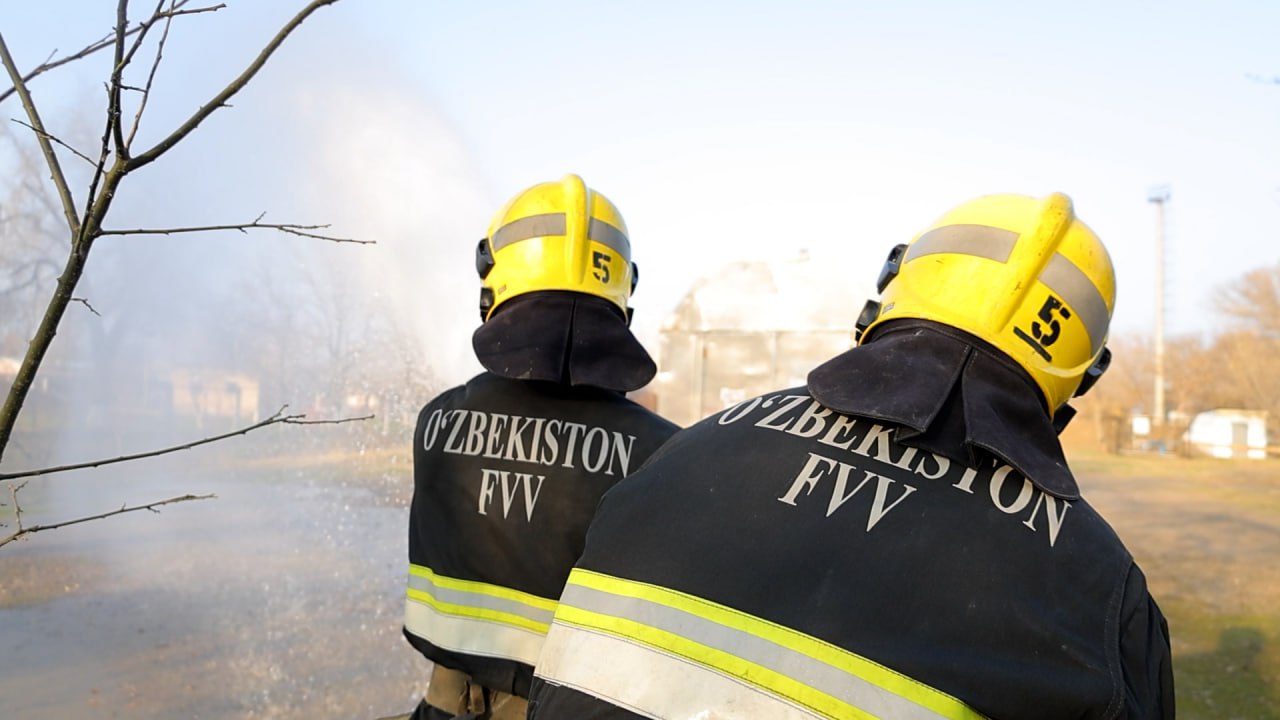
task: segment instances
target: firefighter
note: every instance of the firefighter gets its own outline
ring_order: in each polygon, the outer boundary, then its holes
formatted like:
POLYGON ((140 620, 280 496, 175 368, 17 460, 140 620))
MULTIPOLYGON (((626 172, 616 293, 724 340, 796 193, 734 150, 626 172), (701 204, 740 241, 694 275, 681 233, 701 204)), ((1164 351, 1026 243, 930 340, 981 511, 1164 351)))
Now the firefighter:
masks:
POLYGON ((404 627, 406 639, 434 664, 427 695, 414 714, 417 718, 523 718, 533 667, 565 580, 583 545, 585 531, 601 495, 645 461, 678 427, 624 396, 650 382, 656 365, 631 332, 629 300, 638 280, 626 226, 615 205, 572 174, 559 181, 537 184, 518 194, 498 212, 476 251, 482 325, 473 334, 473 348, 485 372, 433 399, 419 414, 414 435, 414 489, 409 526, 409 571, 404 627))
POLYGON ((1056 434, 1072 413, 1066 402, 1093 385, 1110 358, 1105 345, 1116 292, 1108 252, 1062 194, 1042 198, 994 194, 959 205, 908 244, 894 248, 878 282, 881 298, 862 311, 859 345, 812 370, 805 386, 756 396, 676 434, 643 469, 613 489, 597 509, 583 554, 569 578, 539 660, 528 712, 533 720, 642 718, 1173 718, 1173 693, 1167 625, 1133 559, 1104 519, 1081 496, 1056 434))

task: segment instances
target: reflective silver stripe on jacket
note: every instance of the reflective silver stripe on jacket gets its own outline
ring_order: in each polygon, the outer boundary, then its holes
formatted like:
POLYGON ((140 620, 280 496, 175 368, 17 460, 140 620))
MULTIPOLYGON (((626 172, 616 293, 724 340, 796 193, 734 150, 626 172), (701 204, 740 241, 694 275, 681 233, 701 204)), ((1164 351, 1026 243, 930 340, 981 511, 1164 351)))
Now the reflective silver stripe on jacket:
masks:
MULTIPOLYGON (((411 573, 408 580, 408 588, 427 594, 442 604, 448 604, 480 610, 487 610, 522 617, 542 626, 549 626, 554 616, 554 610, 535 606, 519 600, 495 595, 492 591, 488 592, 447 587, 437 583, 436 578, 411 573)), ((474 583, 477 587, 482 584, 474 583)))
POLYGON ((802 633, 687 594, 575 568, 565 590, 536 671, 540 676, 655 717, 684 717, 733 709, 732 717, 896 718, 902 720, 974 719, 981 716, 950 696, 848 651, 802 633))
POLYGON ((405 630, 444 649, 471 654, 517 660, 531 665, 535 663, 555 608, 555 601, 496 585, 441 576, 424 566, 411 565, 406 592, 405 630))

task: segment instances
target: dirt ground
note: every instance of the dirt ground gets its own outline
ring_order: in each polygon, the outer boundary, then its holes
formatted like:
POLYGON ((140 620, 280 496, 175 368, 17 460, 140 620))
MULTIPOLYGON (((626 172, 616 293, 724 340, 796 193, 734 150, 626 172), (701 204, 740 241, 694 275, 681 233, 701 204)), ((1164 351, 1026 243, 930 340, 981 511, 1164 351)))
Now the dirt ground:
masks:
MULTIPOLYGON (((39 534, 0 550, 0 713, 29 720, 83 716, 106 718, 375 718, 409 710, 423 689, 428 667, 400 637, 409 477, 405 460, 386 453, 374 456, 334 456, 235 465, 181 462, 133 467, 127 477, 89 473, 35 483, 24 492, 28 523, 56 521, 79 509, 89 512, 190 492, 218 494, 218 499, 167 507, 158 515, 144 512, 39 534)), ((1181 718, 1280 720, 1280 466, 1280 462, 1220 462, 1158 458, 1090 456, 1072 459, 1086 496, 1115 527, 1147 574, 1153 592, 1171 622, 1181 718)))

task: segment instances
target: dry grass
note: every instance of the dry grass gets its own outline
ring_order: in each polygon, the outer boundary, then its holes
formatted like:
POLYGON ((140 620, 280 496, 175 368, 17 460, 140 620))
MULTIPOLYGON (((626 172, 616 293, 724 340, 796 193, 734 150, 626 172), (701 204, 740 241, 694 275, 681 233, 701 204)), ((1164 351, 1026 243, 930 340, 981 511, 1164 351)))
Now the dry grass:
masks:
POLYGON ((1114 526, 1146 573, 1153 593, 1170 622, 1180 718, 1276 720, 1280 717, 1280 548, 1280 461, 1249 461, 1193 460, 1153 456, 1076 456, 1071 461, 1087 498, 1114 526))

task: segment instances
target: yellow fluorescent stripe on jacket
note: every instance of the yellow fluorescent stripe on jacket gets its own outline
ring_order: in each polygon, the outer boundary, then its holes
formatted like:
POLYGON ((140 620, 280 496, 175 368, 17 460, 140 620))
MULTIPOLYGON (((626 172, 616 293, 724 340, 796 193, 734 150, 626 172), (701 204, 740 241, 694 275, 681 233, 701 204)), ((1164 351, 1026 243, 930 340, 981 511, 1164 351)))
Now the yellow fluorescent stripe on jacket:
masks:
POLYGON ((411 563, 409 569, 410 575, 426 579, 438 587, 508 599, 552 612, 557 608, 557 601, 502 586, 474 581, 470 581, 438 575, 429 568, 411 563))
POLYGON ((878 716, 865 711, 861 698, 874 696, 869 704, 878 708, 892 707, 891 716, 946 718, 950 720, 979 720, 982 716, 955 698, 862 657, 805 634, 684 593, 576 568, 571 574, 555 621, 637 641, 661 652, 670 653, 747 682, 756 687, 831 718, 868 718, 878 716), (801 681, 788 670, 806 679, 801 681))
POLYGON ((532 665, 536 662, 556 607, 555 601, 497 585, 442 576, 423 566, 410 564, 407 584, 404 627, 406 631, 439 647, 460 653, 513 660, 532 665))
POLYGON ((492 610, 480 609, 465 605, 440 602, 428 594, 408 588, 406 595, 410 600, 428 605, 443 614, 502 623, 546 634, 549 628, 549 624, 536 622, 516 614, 492 610))

